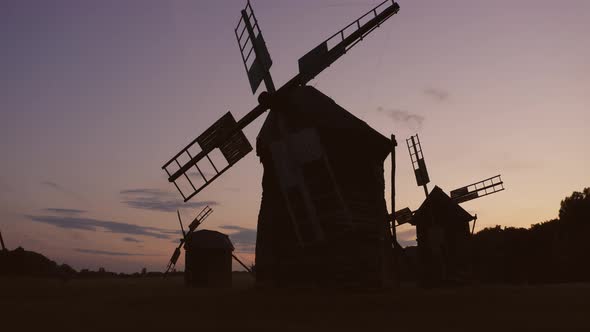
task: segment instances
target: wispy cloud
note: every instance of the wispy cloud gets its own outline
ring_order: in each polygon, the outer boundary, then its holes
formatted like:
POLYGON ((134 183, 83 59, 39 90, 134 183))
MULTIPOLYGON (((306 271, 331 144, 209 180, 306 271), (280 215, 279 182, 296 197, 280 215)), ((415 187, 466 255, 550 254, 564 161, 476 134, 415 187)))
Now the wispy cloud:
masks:
POLYGON ((238 252, 249 253, 255 253, 256 235, 256 230, 254 229, 246 228, 234 225, 223 225, 219 228, 226 230, 232 231, 232 233, 228 234, 238 252))
POLYGON ((416 130, 421 129, 422 125, 425 120, 425 117, 421 115, 398 109, 385 109, 382 107, 378 107, 377 111, 385 114, 391 118, 396 122, 407 126, 411 129, 416 130))
POLYGON ((434 101, 443 102, 449 99, 450 95, 451 94, 447 91, 440 89, 430 87, 423 90, 423 93, 430 98, 436 100, 434 101))
POLYGON ((63 215, 70 215, 70 216, 83 214, 84 213, 88 211, 76 209, 56 208, 46 208, 42 210, 49 213, 51 213, 63 215))
POLYGON ((51 189, 75 199, 82 201, 86 201, 82 196, 74 192, 60 184, 52 181, 43 181, 39 183, 41 184, 41 185, 51 189))
POLYGON ((120 191, 120 193, 123 197, 122 203, 134 208, 156 211, 169 212, 173 212, 178 209, 189 208, 202 208, 208 205, 218 205, 218 202, 213 201, 189 202, 184 203, 177 194, 158 189, 140 188, 142 189, 129 189, 120 191))
POLYGON ((127 242, 140 243, 144 241, 142 241, 132 237, 125 237, 124 236, 123 241, 127 242))
POLYGON ((90 249, 75 248, 74 251, 87 254, 97 255, 118 256, 161 256, 159 255, 144 254, 138 253, 116 252, 111 251, 107 251, 90 249))
POLYGON ((60 228, 89 231, 93 231, 95 232, 101 230, 112 233, 129 235, 144 236, 160 239, 169 239, 171 234, 175 234, 175 231, 126 223, 107 220, 102 220, 84 217, 77 215, 25 215, 25 217, 35 222, 49 224, 60 228))
POLYGON ((54 189, 59 190, 64 189, 61 186, 54 182, 50 181, 42 181, 41 184, 54 189))

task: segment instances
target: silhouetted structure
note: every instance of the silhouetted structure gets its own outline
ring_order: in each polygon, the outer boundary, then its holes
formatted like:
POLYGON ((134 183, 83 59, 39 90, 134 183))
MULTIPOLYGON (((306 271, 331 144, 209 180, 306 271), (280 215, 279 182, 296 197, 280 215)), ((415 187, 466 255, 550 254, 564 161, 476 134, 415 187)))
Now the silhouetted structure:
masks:
POLYGON ((197 194, 251 151, 252 147, 241 130, 269 109, 270 113, 257 141, 258 153, 265 169, 263 182, 264 194, 259 220, 256 264, 258 281, 280 284, 299 282, 341 282, 368 285, 385 285, 391 277, 391 249, 392 241, 384 198, 383 161, 390 150, 390 141, 338 106, 330 99, 306 84, 336 61, 370 33, 399 11, 399 6, 394 0, 386 0, 326 40, 299 59, 299 73, 277 90, 270 74, 272 62, 257 20, 249 2, 241 13, 241 18, 235 31, 243 62, 254 94, 263 81, 267 89, 258 98, 259 104, 238 121, 228 112, 163 166, 169 177, 186 201, 197 194), (219 150, 225 160, 220 162, 209 155, 219 150), (205 166, 214 173, 212 177, 203 172, 205 166), (195 154, 196 144, 202 150, 195 154), (189 162, 181 164, 185 157, 189 162))
POLYGON ((185 258, 185 281, 187 286, 208 287, 230 287, 232 282, 232 253, 234 248, 228 236, 217 231, 205 230, 200 230, 187 235, 185 246, 186 251, 185 258))
POLYGON ((0 232, 0 243, 1 247, 0 249, 3 251, 7 250, 5 246, 1 231, 0 232))
POLYGON ((305 86, 296 89, 280 110, 281 119, 273 112, 267 118, 257 139, 257 153, 264 167, 262 199, 258 222, 256 256, 257 278, 258 282, 273 282, 279 284, 310 282, 330 284, 336 283, 377 286, 387 283, 391 278, 392 242, 388 227, 383 164, 391 149, 391 141, 339 106, 331 99, 312 87, 305 86), (286 133, 281 131, 281 125, 285 125, 286 133))
POLYGON ((469 258, 470 250, 468 246, 470 236, 469 221, 474 221, 471 233, 474 233, 476 216, 472 216, 464 210, 458 204, 505 190, 500 175, 495 176, 451 191, 451 197, 447 196, 437 185, 429 194, 427 185, 430 181, 420 140, 417 134, 406 140, 417 184, 423 187, 426 199, 418 210, 413 212, 407 207, 395 212, 395 218, 399 225, 409 222, 416 227, 418 246, 418 273, 421 283, 426 286, 435 286, 453 280, 464 279, 470 271, 469 258))
POLYGON ((194 219, 189 226, 188 232, 185 232, 181 218, 180 213, 177 209, 177 214, 179 222, 183 237, 181 238, 178 246, 173 253, 165 271, 165 274, 174 269, 175 266, 179 258, 181 253, 181 249, 186 242, 187 241, 187 237, 191 235, 196 229, 213 211, 208 205, 200 211, 200 212, 194 219))
POLYGON ((418 246, 418 257, 420 264, 420 278, 424 285, 436 285, 448 280, 458 279, 462 271, 464 274, 468 269, 469 241, 470 237, 469 222, 476 219, 455 202, 436 185, 426 199, 412 217, 411 224, 416 226, 416 230, 418 246))

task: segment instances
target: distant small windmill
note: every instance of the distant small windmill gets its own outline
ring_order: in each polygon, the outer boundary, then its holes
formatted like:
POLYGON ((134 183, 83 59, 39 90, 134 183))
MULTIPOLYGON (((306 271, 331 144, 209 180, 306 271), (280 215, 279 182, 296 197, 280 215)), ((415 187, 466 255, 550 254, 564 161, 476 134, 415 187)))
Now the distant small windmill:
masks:
POLYGON ((180 240, 179 246, 175 249, 169 262, 166 269, 165 273, 167 273, 174 268, 179 258, 181 253, 181 249, 187 240, 188 236, 194 232, 197 228, 213 211, 209 206, 206 206, 194 219, 189 226, 188 232, 185 232, 181 218, 180 213, 177 209, 177 214, 183 236, 180 240))
POLYGON ((418 255, 422 268, 420 275, 422 283, 434 285, 454 278, 463 278, 465 273, 470 270, 468 256, 470 244, 469 240, 470 236, 474 232, 477 215, 473 216, 458 204, 505 190, 500 174, 496 176, 453 190, 449 196, 440 188, 436 186, 429 192, 427 186, 430 181, 420 141, 417 134, 406 140, 417 184, 424 188, 426 199, 416 211, 412 211, 407 207, 396 212, 395 217, 399 225, 409 223, 415 226, 418 245, 418 255), (472 220, 473 224, 470 233, 469 224, 472 220))
MULTIPOLYGON (((505 190, 501 175, 497 175, 492 177, 461 187, 450 192, 450 196, 451 200, 458 204, 499 192, 505 190)), ((423 186, 426 197, 430 196, 427 186, 430 180, 423 153, 420 140, 417 133, 406 140, 409 153, 416 180, 418 186, 423 186)), ((395 212, 396 218, 399 224, 410 222, 413 213, 408 207, 395 212)))
MULTIPOLYGON (((167 273, 174 268, 179 258, 181 253, 180 249, 184 246, 185 250, 190 250, 187 244, 193 237, 196 230, 213 211, 214 210, 207 205, 194 219, 189 226, 189 230, 185 232, 181 218, 180 213, 177 209, 177 214, 183 236, 180 240, 179 246, 175 249, 169 262, 166 269, 166 273, 167 273)), ((251 269, 240 260, 236 255, 232 253, 231 256, 243 267, 249 272, 252 273, 251 269)), ((197 269, 200 267, 194 267, 197 269)))

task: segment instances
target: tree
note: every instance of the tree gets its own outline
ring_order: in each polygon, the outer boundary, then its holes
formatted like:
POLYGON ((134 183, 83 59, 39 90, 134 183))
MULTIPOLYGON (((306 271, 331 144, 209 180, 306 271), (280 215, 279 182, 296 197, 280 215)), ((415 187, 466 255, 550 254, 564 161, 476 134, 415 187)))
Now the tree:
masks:
POLYGON ((567 197, 561 201, 561 206, 559 212, 559 219, 564 223, 570 225, 590 225, 590 187, 585 189, 581 192, 573 192, 572 195, 567 197))

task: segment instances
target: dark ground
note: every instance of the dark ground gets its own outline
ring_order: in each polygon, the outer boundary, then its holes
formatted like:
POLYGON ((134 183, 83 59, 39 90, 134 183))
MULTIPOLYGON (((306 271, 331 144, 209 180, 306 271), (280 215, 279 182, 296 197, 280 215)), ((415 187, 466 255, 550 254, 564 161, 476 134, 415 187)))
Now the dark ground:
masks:
POLYGON ((233 289, 185 289, 180 277, 165 279, 155 278, 104 279, 63 281, 52 279, 24 279, 0 278, 0 331, 70 331, 154 330, 167 331, 180 330, 199 331, 372 331, 385 329, 389 331, 442 331, 571 330, 590 330, 590 285, 516 286, 473 286, 452 289, 424 290, 409 286, 403 287, 398 293, 371 291, 342 291, 314 289, 263 290, 255 289, 248 275, 241 274, 234 277, 233 289))

